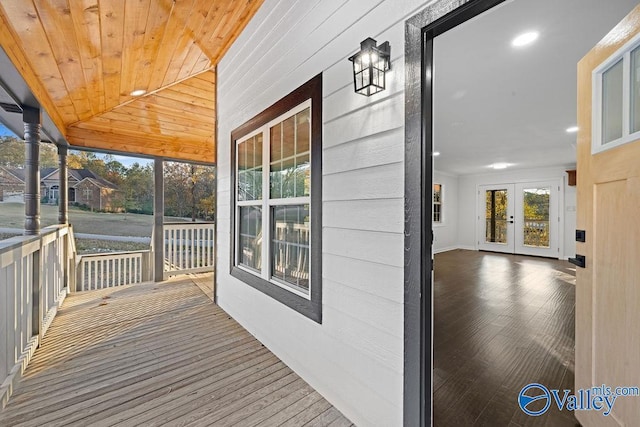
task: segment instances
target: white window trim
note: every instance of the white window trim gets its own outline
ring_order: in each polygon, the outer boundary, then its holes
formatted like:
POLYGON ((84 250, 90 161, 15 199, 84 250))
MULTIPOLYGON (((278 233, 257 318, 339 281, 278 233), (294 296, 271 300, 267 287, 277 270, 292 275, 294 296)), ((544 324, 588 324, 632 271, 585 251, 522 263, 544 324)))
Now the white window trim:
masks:
MULTIPOLYGON (((309 121, 309 129, 312 125, 312 101, 308 99, 300 104, 236 141, 235 172, 237 177, 239 173, 238 166, 239 145, 259 134, 263 135, 262 142, 263 146, 262 163, 262 200, 238 201, 238 185, 235 186, 236 215, 235 222, 236 226, 234 231, 235 247, 239 248, 240 223, 239 218, 239 208, 245 206, 260 206, 262 210, 262 265, 260 275, 254 270, 240 264, 237 249, 234 255, 234 262, 235 266, 249 273, 308 300, 311 300, 312 289, 311 270, 308 277, 309 289, 304 292, 271 276, 271 207, 278 206, 309 204, 309 212, 312 212, 311 195, 303 197, 272 199, 267 197, 270 193, 270 128, 299 113, 310 108, 309 121)), ((309 161, 312 165, 312 142, 310 138, 309 145, 309 161)), ((310 238, 309 249, 311 255, 313 242, 310 238)))
POLYGON ((630 115, 631 107, 631 51, 640 46, 640 33, 635 36, 597 67, 592 71, 592 154, 600 153, 634 141, 640 138, 640 130, 633 133, 630 132, 631 126, 631 119, 630 115), (603 111, 602 104, 603 98, 602 75, 621 59, 623 67, 623 110, 622 137, 610 142, 603 144, 602 137, 602 115, 603 111))

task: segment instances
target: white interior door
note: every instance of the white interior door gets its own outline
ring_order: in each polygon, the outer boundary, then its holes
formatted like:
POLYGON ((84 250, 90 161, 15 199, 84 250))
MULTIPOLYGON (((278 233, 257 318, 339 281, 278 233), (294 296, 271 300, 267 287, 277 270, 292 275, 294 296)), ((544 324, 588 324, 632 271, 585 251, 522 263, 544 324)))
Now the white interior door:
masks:
POLYGON ((515 245, 514 253, 526 255, 540 256, 558 258, 559 254, 558 238, 560 225, 559 208, 560 182, 543 182, 520 183, 515 185, 515 221, 514 225, 515 245))
POLYGON ((515 184, 500 184, 496 185, 480 186, 478 191, 479 213, 479 234, 478 245, 480 250, 508 253, 514 253, 515 245, 514 225, 515 197, 515 184))

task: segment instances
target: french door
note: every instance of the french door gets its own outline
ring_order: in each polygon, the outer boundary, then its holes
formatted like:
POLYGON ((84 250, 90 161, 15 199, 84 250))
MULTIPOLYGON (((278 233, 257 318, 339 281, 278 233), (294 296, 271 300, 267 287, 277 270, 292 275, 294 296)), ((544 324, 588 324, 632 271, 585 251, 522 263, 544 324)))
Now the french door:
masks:
POLYGON ((559 230, 559 216, 558 205, 560 183, 552 181, 545 182, 513 183, 480 186, 478 193, 478 228, 479 232, 478 245, 479 250, 557 258, 559 254, 558 238, 559 230))

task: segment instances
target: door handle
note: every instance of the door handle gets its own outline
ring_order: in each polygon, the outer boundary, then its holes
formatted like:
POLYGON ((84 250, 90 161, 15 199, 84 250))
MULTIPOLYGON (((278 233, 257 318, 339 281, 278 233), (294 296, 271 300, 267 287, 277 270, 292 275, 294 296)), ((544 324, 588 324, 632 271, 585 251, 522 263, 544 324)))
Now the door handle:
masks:
POLYGON ((577 266, 582 268, 586 268, 586 258, 584 255, 580 255, 576 254, 575 258, 569 258, 568 261, 573 264, 577 266))

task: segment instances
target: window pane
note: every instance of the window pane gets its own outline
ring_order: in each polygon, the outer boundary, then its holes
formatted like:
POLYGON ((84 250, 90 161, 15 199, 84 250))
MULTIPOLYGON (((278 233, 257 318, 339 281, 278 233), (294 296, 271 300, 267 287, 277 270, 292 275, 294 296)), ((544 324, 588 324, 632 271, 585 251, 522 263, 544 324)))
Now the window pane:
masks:
POLYGON ((640 130, 640 46, 631 52, 631 80, 632 78, 631 86, 632 90, 631 97, 631 134, 640 130))
POLYGON ((524 201, 523 205, 524 225, 524 245, 526 246, 550 248, 549 227, 550 187, 542 188, 524 189, 524 201))
POLYGON ((485 215, 486 221, 486 232, 485 241, 489 243, 499 243, 506 244, 507 240, 507 192, 506 188, 501 190, 486 190, 486 211, 485 215))
POLYGON ((262 133, 258 135, 238 144, 238 200, 242 201, 247 200, 262 200, 262 152, 263 140, 262 133))
POLYGON ((310 196, 310 155, 309 151, 310 133, 310 109, 308 108, 272 127, 270 131, 271 136, 270 147, 270 199, 310 196))
POLYGON ((441 211, 442 205, 441 207, 442 195, 442 184, 433 184, 433 222, 440 223, 442 219, 441 211))
POLYGON ((310 164, 309 153, 307 153, 296 157, 295 166, 293 171, 294 179, 294 197, 310 196, 311 171, 310 164))
POLYGON ((623 97, 623 61, 621 60, 602 74, 602 94, 603 98, 602 109, 602 143, 605 144, 616 140, 622 137, 623 97))
POLYGON ((246 267, 259 271, 261 267, 262 226, 262 208, 253 206, 239 207, 239 242, 238 263, 246 267))
POLYGON ((272 238, 271 272, 273 277, 299 290, 309 292, 310 221, 309 204, 304 205, 280 206, 272 208, 273 221, 272 238))
POLYGON ((296 119, 297 126, 296 130, 297 140, 297 149, 296 151, 298 154, 309 151, 310 133, 310 107, 295 115, 296 119))

